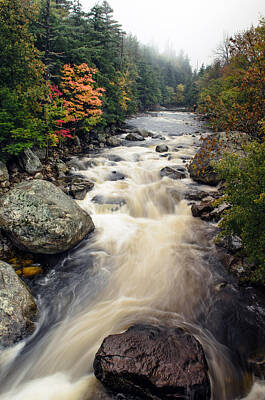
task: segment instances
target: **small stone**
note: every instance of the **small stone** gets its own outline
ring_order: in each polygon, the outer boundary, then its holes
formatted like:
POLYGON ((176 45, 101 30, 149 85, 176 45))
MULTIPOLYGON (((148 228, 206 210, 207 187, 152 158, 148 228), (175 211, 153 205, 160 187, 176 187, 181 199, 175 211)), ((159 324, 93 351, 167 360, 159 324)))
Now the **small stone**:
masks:
POLYGON ((42 268, 37 266, 32 266, 28 267, 24 267, 22 270, 22 273, 24 277, 30 277, 35 276, 43 272, 42 268))
POLYGON ((37 179, 43 179, 43 174, 39 172, 35 174, 34 178, 37 179))
POLYGON ((161 153, 168 152, 169 150, 168 146, 164 144, 160 144, 162 145, 157 145, 155 151, 161 153))
POLYGON ((3 182, 2 181, 1 186, 4 188, 9 188, 10 186, 10 182, 8 180, 3 182))

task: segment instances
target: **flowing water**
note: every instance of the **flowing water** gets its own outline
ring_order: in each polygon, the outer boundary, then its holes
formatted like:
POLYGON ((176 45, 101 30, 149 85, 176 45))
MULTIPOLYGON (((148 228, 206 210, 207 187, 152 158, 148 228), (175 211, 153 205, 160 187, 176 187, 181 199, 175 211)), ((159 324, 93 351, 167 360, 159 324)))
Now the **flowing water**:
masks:
MULTIPOLYGON (((220 344, 200 322, 201 316, 209 306, 212 296, 221 287, 225 274, 215 257, 215 251, 211 239, 214 227, 192 217, 189 204, 185 199, 185 193, 196 190, 197 186, 190 179, 186 170, 186 179, 174 180, 165 177, 161 178, 159 172, 164 166, 176 166, 184 171, 188 161, 197 151, 200 136, 204 129, 194 118, 192 114, 176 112, 160 112, 129 120, 131 125, 146 129, 164 137, 153 138, 149 137, 143 142, 131 143, 125 141, 121 147, 103 150, 100 154, 83 157, 74 161, 77 167, 76 172, 93 181, 96 187, 78 204, 90 213, 96 227, 95 233, 62 258, 58 258, 56 265, 50 268, 46 275, 37 279, 32 288, 37 298, 40 309, 40 316, 36 333, 25 342, 3 353, 0 359, 1 373, 0 400, 86 400, 109 399, 103 388, 93 376, 93 359, 104 338, 111 333, 119 333, 138 322, 171 326, 185 326, 200 340, 206 352, 213 389, 213 400, 226 400, 238 398, 251 383, 233 360, 227 348, 220 344), (155 145, 165 142, 169 147, 169 153, 160 154, 155 151, 155 145)), ((264 399, 265 389, 262 382, 254 385, 252 391, 246 399, 251 400, 264 399)), ((215 191, 211 187, 200 186, 200 190, 215 191)))

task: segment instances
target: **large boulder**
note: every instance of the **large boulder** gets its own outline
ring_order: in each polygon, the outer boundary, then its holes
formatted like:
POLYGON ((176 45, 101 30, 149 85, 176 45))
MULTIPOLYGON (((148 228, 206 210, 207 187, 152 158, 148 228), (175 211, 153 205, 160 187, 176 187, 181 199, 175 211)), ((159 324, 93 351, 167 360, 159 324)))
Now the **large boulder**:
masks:
POLYGON ((37 308, 33 298, 25 284, 21 280, 10 265, 4 262, 0 261, 0 347, 7 347, 24 338, 33 332, 35 328, 34 320, 37 310, 37 308))
POLYGON ((77 203, 69 197, 59 188, 47 181, 41 180, 34 180, 25 182, 19 184, 0 199, 0 224, 10 237, 14 244, 20 248, 34 253, 47 254, 53 254, 60 253, 69 249, 79 242, 90 232, 94 229, 94 225, 89 215, 79 207, 77 203))
POLYGON ((249 137, 246 133, 232 131, 227 133, 225 132, 216 133, 208 136, 204 138, 200 149, 196 154, 189 167, 189 170, 191 178, 199 182, 211 185, 217 185, 220 180, 218 176, 214 171, 213 164, 217 162, 222 158, 225 152, 232 153, 243 154, 242 147, 245 144, 249 142, 249 137))
POLYGON ((29 174, 34 174, 42 170, 42 165, 39 158, 38 157, 31 149, 25 149, 19 154, 18 159, 18 161, 21 168, 29 174))
POLYGON ((3 181, 9 180, 9 175, 6 165, 2 162, 0 160, 0 182, 5 182, 3 181))
POLYGON ((145 325, 137 325, 130 328, 124 333, 107 337, 103 342, 95 357, 94 364, 95 376, 112 392, 134 395, 144 399, 166 399, 171 400, 176 399, 181 400, 188 399, 205 400, 210 399, 210 385, 207 365, 201 345, 195 338, 181 328, 175 328, 157 327, 145 325))

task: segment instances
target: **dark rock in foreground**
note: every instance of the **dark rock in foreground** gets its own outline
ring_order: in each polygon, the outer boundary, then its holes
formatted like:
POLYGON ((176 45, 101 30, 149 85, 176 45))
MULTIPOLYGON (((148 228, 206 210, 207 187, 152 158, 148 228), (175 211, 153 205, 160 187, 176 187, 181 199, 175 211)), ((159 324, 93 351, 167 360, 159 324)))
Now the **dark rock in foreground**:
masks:
POLYGON ((26 286, 20 279, 10 265, 4 262, 0 261, 0 346, 7 347, 24 338, 35 330, 35 325, 33 320, 37 311, 37 308, 33 298, 26 286))
POLYGON ((77 203, 69 197, 60 189, 48 181, 38 180, 34 180, 25 182, 19 184, 0 199, 0 225, 8 234, 15 245, 23 250, 29 251, 33 253, 48 254, 55 254, 63 252, 71 248, 79 242, 90 232, 94 229, 93 221, 87 213, 79 207, 77 203))
POLYGON ((145 325, 137 325, 130 328, 124 333, 110 336, 105 339, 96 355, 94 362, 95 376, 110 390, 115 393, 121 393, 138 396, 143 399, 152 399, 205 400, 210 399, 210 384, 208 376, 208 369, 203 350, 199 342, 192 336, 181 328, 156 327, 145 325))

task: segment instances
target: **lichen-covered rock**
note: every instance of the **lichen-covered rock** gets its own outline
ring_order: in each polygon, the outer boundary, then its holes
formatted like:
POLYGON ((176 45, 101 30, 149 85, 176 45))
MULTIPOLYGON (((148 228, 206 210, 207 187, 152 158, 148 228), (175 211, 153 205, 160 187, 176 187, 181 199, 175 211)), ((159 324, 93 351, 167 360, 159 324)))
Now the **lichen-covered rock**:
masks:
POLYGON ((189 166, 189 170, 191 178, 199 182, 211 185, 217 185, 220 180, 218 176, 214 171, 213 166, 214 163, 219 161, 223 156, 224 152, 242 154, 242 146, 249 142, 249 137, 246 133, 232 131, 227 133, 225 132, 216 133, 208 136, 204 139, 201 147, 197 153, 189 166))
POLYGON ((8 234, 15 245, 20 248, 34 253, 47 254, 56 254, 68 250, 79 242, 90 232, 94 229, 93 221, 87 213, 79 207, 77 203, 68 196, 60 189, 48 181, 40 180, 34 180, 25 182, 19 184, 0 199, 0 225, 8 234))
POLYGON ((208 369, 203 350, 201 345, 192 335, 180 328, 157 327, 146 325, 135 325, 122 334, 108 336, 103 342, 95 357, 94 364, 95 375, 110 391, 138 396, 144 399, 166 399, 171 400, 175 399, 182 400, 186 399, 206 400, 210 399, 210 384, 208 374, 208 369))
POLYGON ((38 157, 35 153, 33 153, 31 149, 25 149, 19 154, 18 159, 18 161, 21 168, 25 171, 30 174, 34 174, 42 170, 42 165, 39 158, 38 157))
POLYGON ((9 346, 22 339, 33 332, 35 328, 35 325, 33 321, 37 311, 37 308, 33 298, 25 284, 20 279, 10 265, 4 262, 0 261, 0 347, 4 347, 9 346))
POLYGON ((0 160, 0 182, 3 182, 9 180, 9 176, 8 171, 6 165, 2 162, 0 160))

